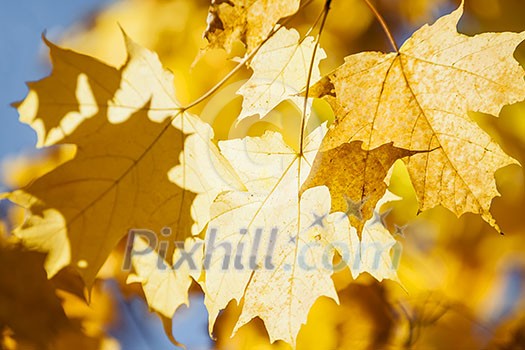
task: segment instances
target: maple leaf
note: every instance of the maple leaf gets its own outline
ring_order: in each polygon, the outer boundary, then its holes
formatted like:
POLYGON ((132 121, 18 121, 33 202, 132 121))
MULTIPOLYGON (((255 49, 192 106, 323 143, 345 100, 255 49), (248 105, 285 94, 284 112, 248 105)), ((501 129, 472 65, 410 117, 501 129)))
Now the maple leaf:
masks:
POLYGON ((480 213, 484 219, 499 230, 489 211, 491 200, 498 195, 493 174, 497 169, 517 162, 504 153, 498 145, 468 116, 468 111, 476 111, 497 115, 503 106, 525 99, 524 71, 513 57, 514 50, 525 38, 525 33, 486 33, 470 37, 457 32, 456 26, 463 13, 463 3, 456 11, 439 19, 431 26, 426 25, 414 33, 396 53, 365 52, 347 57, 344 64, 315 87, 316 96, 327 96, 336 113, 336 120, 330 129, 321 150, 326 151, 352 141, 363 141, 363 148, 369 150, 393 141, 393 146, 409 150, 433 151, 412 156, 405 161, 417 194, 421 211, 441 204, 458 215, 468 212, 480 213))
POLYGON ((125 123, 118 125, 96 118, 84 122, 62 142, 78 145, 76 157, 8 197, 13 201, 31 210, 32 216, 16 233, 27 246, 49 250, 50 254, 46 267, 51 276, 68 263, 76 265, 89 286, 109 253, 129 229, 146 227, 159 231, 164 226, 171 227, 175 233, 189 231, 192 223, 189 210, 194 194, 181 188, 168 180, 167 172, 178 162, 178 154, 172 151, 181 148, 184 136, 181 131, 171 126, 170 119, 161 125, 148 119, 146 105, 144 110, 132 115, 125 123), (148 143, 154 144, 154 149, 146 152, 148 143), (159 135, 163 135, 157 142, 153 142, 159 135))
MULTIPOLYGON (((383 226, 381 231, 368 233, 360 240, 355 229, 350 228, 347 216, 340 212, 329 214, 331 203, 329 191, 325 186, 311 188, 299 195, 301 187, 307 177, 325 130, 324 125, 319 127, 305 138, 304 150, 301 155, 285 143, 279 133, 267 132, 261 137, 248 137, 244 139, 223 141, 218 144, 221 152, 237 172, 246 187, 246 191, 227 191, 220 194, 211 206, 211 219, 208 225, 204 261, 205 279, 199 281, 205 293, 205 301, 209 314, 209 329, 211 334, 219 311, 224 309, 232 299, 242 303, 242 311, 233 333, 256 316, 264 321, 272 343, 279 338, 294 345, 301 325, 305 323, 308 312, 318 297, 325 296, 338 301, 331 277, 333 271, 332 260, 336 251, 344 257, 355 275, 377 267, 376 256, 360 255, 362 241, 366 245, 380 241, 385 243, 390 235, 383 226), (214 252, 222 249, 226 250, 222 254, 214 252)), ((379 278, 394 278, 390 272, 381 271, 376 274, 379 278)), ((387 258, 392 244, 387 247, 387 258)))
POLYGON ((281 18, 289 16, 298 11, 300 2, 299 0, 212 0, 207 19, 208 25, 204 35, 208 39, 209 43, 208 48, 223 48, 229 53, 232 49, 233 44, 237 41, 246 44, 248 54, 259 45, 267 36, 281 18))
POLYGON ((157 55, 139 46, 125 36, 128 58, 124 66, 118 71, 92 58, 59 48, 48 42, 54 62, 61 68, 48 78, 32 84, 28 98, 19 105, 22 120, 39 130, 39 145, 72 144, 77 148, 74 158, 8 196, 10 200, 30 210, 32 215, 16 233, 28 247, 49 252, 45 267, 51 277, 67 264, 75 266, 89 287, 92 283, 96 274, 117 242, 132 228, 146 228, 159 232, 162 227, 170 227, 174 233, 169 239, 183 240, 194 233, 199 224, 192 219, 190 212, 193 200, 201 195, 176 185, 175 180, 184 183, 186 173, 179 174, 174 168, 185 155, 183 151, 185 139, 191 147, 205 145, 209 151, 206 160, 214 164, 223 181, 234 178, 228 177, 229 169, 222 169, 213 149, 211 128, 196 117, 181 110, 175 98, 172 74, 163 68, 157 55), (72 88, 77 94, 49 95, 48 90, 57 85, 72 88))
POLYGON ((216 237, 210 242, 215 231, 209 231, 207 235, 207 248, 225 243, 237 248, 241 243, 246 247, 267 247, 273 243, 275 251, 273 255, 275 270, 269 268, 269 261, 263 257, 253 258, 252 264, 260 267, 253 271, 246 266, 239 271, 224 269, 224 262, 220 255, 211 260, 206 270, 206 277, 203 287, 210 320, 210 333, 220 310, 225 308, 229 301, 234 299, 238 302, 244 299, 243 310, 234 331, 257 315, 265 322, 271 341, 281 339, 293 344, 301 324, 305 323, 308 311, 317 298, 325 295, 337 301, 337 296, 330 277, 332 271, 322 270, 321 257, 329 242, 318 241, 323 230, 344 230, 344 222, 335 223, 334 213, 319 225, 312 225, 313 213, 322 216, 329 212, 330 198, 326 187, 318 187, 305 192, 299 201, 299 185, 309 171, 308 159, 315 155, 322 133, 314 132, 315 136, 306 141, 304 157, 298 156, 296 152, 284 143, 280 134, 268 132, 260 138, 247 138, 243 140, 222 141, 219 145, 221 151, 234 167, 247 187, 247 191, 230 191, 219 195, 211 208, 212 218, 208 226, 216 230, 216 237), (298 268, 298 251, 310 245, 311 249, 302 258, 319 265, 312 269, 298 268), (272 235, 271 230, 280 230, 272 235))
POLYGON ((372 217, 373 211, 379 201, 385 194, 387 186, 384 180, 388 172, 396 160, 415 154, 416 152, 402 149, 395 147, 390 144, 383 145, 375 149, 367 151, 361 148, 362 141, 354 141, 319 153, 315 158, 310 175, 303 185, 302 191, 317 186, 325 185, 329 188, 332 202, 331 207, 332 212, 344 212, 349 217, 351 224, 361 232, 366 221, 372 217))
MULTIPOLYGON (((314 37, 306 37, 301 40, 298 32, 294 29, 280 28, 268 41, 263 44, 257 53, 249 63, 249 67, 253 68, 253 74, 247 82, 239 89, 238 94, 243 95, 242 110, 238 120, 257 114, 262 118, 280 103, 287 99, 293 101, 299 108, 303 108, 304 97, 297 96, 300 91, 304 90, 315 46, 314 37)), ((312 84, 320 80, 319 62, 327 57, 323 49, 318 49, 315 57, 310 80, 312 84)), ((307 110, 312 109, 309 105, 307 110)))

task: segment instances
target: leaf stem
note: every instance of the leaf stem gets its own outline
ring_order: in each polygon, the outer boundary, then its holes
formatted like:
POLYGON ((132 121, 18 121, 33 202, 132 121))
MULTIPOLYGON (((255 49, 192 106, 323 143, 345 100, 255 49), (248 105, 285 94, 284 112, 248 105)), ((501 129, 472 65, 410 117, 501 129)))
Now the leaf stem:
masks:
POLYGON ((376 18, 379 22, 388 38, 389 41, 393 48, 396 52, 399 52, 399 48, 396 43, 394 39, 393 35, 385 21, 383 17, 378 11, 374 5, 369 1, 371 0, 364 0, 367 5, 373 13, 376 18))
POLYGON ((299 155, 302 156, 303 155, 304 141, 304 137, 306 125, 306 115, 307 113, 309 93, 313 70, 316 54, 319 46, 320 40, 328 15, 330 8, 331 0, 326 0, 325 5, 323 11, 322 18, 317 39, 315 44, 310 62, 306 84, 305 91, 305 96, 303 105, 301 125, 300 136, 300 140, 299 155))
MULTIPOLYGON (((185 106, 181 107, 181 111, 185 111, 199 104, 208 98, 212 95, 219 89, 233 76, 240 70, 241 70, 248 61, 252 59, 254 55, 258 52, 262 44, 255 49, 232 69, 232 70, 210 89, 192 102, 185 106)), ((272 36, 274 33, 272 31, 272 36)))

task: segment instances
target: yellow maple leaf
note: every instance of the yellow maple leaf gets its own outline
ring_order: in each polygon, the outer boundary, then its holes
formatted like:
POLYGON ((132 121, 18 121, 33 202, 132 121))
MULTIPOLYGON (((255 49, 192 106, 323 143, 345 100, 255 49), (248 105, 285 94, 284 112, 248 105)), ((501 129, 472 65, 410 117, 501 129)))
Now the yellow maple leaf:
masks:
MULTIPOLYGON (((301 40, 298 32, 294 29, 280 28, 268 41, 264 43, 249 63, 249 67, 253 69, 253 74, 250 78, 237 92, 243 96, 242 110, 238 120, 257 114, 262 118, 280 103, 288 98, 300 108, 303 107, 304 97, 298 96, 299 92, 303 91, 308 78, 310 63, 314 52, 315 44, 313 37, 306 37, 301 40)), ((319 49, 315 55, 310 83, 315 83, 320 79, 319 62, 327 57, 323 49, 319 49)))
POLYGON ((495 170, 517 162, 505 154, 497 144, 468 116, 468 111, 477 111, 497 115, 505 105, 525 99, 524 71, 513 57, 514 50, 525 38, 525 33, 487 33, 470 37, 457 32, 456 26, 463 13, 463 4, 456 11, 441 18, 432 25, 422 27, 395 53, 366 52, 347 57, 344 64, 317 85, 314 90, 317 96, 327 96, 336 113, 336 120, 330 129, 321 149, 326 151, 352 141, 363 141, 363 149, 372 149, 391 142, 396 147, 416 151, 432 151, 408 157, 406 163, 419 200, 421 211, 441 204, 458 215, 468 212, 480 214, 488 222, 499 230, 489 211, 491 200, 498 195, 494 178, 495 170))
POLYGON ((146 227, 159 231, 163 226, 172 227, 173 232, 186 232, 193 223, 190 217, 189 208, 195 195, 169 181, 167 173, 178 161, 178 154, 172 151, 181 148, 184 136, 179 130, 171 126, 170 120, 162 124, 155 123, 148 119, 145 110, 136 113, 123 124, 117 125, 102 121, 98 118, 82 123, 80 127, 62 141, 79 146, 75 158, 40 178, 21 190, 13 192, 8 198, 16 203, 30 209, 33 215, 16 233, 27 245, 36 248, 45 244, 53 256, 53 250, 62 256, 56 260, 50 257, 46 266, 51 276, 68 263, 76 265, 89 286, 111 250, 129 229, 146 227), (154 143, 154 148, 150 151, 142 142, 154 143), (153 142, 159 135, 163 135, 157 142, 153 142), (38 222, 41 215, 45 220, 38 222))
POLYGON ((384 180, 388 172, 396 160, 417 153, 395 147, 390 144, 383 145, 375 149, 367 151, 361 148, 362 141, 354 141, 319 153, 313 163, 311 173, 303 185, 303 190, 317 186, 325 185, 329 188, 332 200, 331 207, 332 212, 344 212, 349 217, 351 224, 361 232, 366 221, 372 217, 374 209, 387 190, 387 186, 384 180))
POLYGON ((264 320, 271 342, 281 339, 294 345, 301 325, 305 323, 310 308, 319 297, 324 296, 338 300, 331 277, 334 270, 332 261, 336 252, 344 259, 339 268, 349 267, 355 277, 363 272, 369 272, 378 279, 389 278, 397 280, 397 276, 391 268, 390 251, 395 241, 383 226, 374 222, 366 226, 361 241, 355 229, 351 228, 346 214, 339 212, 329 214, 331 203, 329 191, 325 186, 313 187, 299 194, 325 132, 324 124, 306 136, 302 155, 285 143, 278 132, 266 132, 263 136, 219 142, 219 147, 224 156, 231 164, 246 187, 245 191, 227 191, 219 194, 210 209, 211 219, 208 225, 203 265, 205 278, 199 281, 205 293, 205 301, 209 314, 209 329, 211 334, 219 312, 226 307, 231 300, 242 301, 242 310, 233 333, 256 316, 264 320))
POLYGON ((305 322, 308 311, 317 298, 324 295, 337 300, 337 295, 330 278, 332 271, 322 268, 321 259, 324 249, 329 249, 327 258, 330 263, 334 250, 328 248, 328 242, 318 240, 324 230, 344 231, 344 222, 338 222, 332 217, 332 223, 325 223, 324 217, 330 209, 330 197, 326 187, 318 187, 305 192, 300 200, 298 196, 300 183, 308 172, 308 162, 314 157, 323 133, 313 132, 305 144, 304 157, 298 156, 297 152, 286 145, 279 133, 267 132, 263 137, 224 141, 219 144, 221 151, 234 167, 247 187, 247 191, 226 192, 218 196, 211 208, 211 220, 208 226, 206 253, 213 247, 223 243, 235 248, 242 244, 249 249, 256 245, 261 251, 260 256, 249 262, 243 259, 244 269, 225 268, 225 260, 218 254, 205 265, 206 277, 203 287, 210 320, 209 328, 211 332, 219 312, 232 300, 240 302, 244 295, 244 305, 236 329, 258 316, 265 322, 271 341, 282 339, 293 344, 301 324, 305 322), (270 261, 262 257, 262 248, 273 245, 275 252, 273 256, 275 271, 269 266, 270 261), (301 257, 305 262, 316 264, 315 268, 300 268, 298 264, 299 248, 304 251, 301 257), (323 219, 317 225, 312 225, 313 214, 323 219), (274 228, 281 231, 271 233, 274 228))
POLYGON ((258 46, 266 37, 281 18, 289 16, 295 13, 299 8, 300 0, 213 0, 208 13, 208 26, 204 34, 209 42, 208 48, 222 48, 231 53, 233 45, 237 40, 245 44, 249 53, 258 46))
POLYGON ((30 210, 31 214, 25 224, 15 232, 27 246, 50 253, 45 267, 51 277, 67 264, 76 266, 87 285, 91 285, 98 271, 115 245, 132 228, 145 228, 159 232, 164 227, 170 227, 173 233, 170 240, 182 240, 198 232, 199 223, 192 219, 190 212, 194 198, 201 194, 206 201, 207 193, 194 193, 174 183, 184 183, 190 171, 176 172, 174 167, 187 155, 183 151, 185 139, 191 145, 187 156, 191 157, 191 147, 204 147, 208 150, 204 163, 212 163, 225 188, 237 188, 238 181, 227 174, 234 173, 228 168, 221 168, 218 152, 211 141, 212 129, 196 117, 182 110, 175 98, 172 74, 163 68, 157 56, 125 37, 128 57, 124 66, 119 70, 109 67, 93 58, 59 48, 48 42, 57 69, 50 77, 30 85, 31 90, 27 98, 19 106, 21 119, 39 131, 39 145, 72 144, 77 148, 74 158, 8 196, 10 200, 30 210), (55 87, 66 87, 77 93, 60 94, 49 93, 55 87))

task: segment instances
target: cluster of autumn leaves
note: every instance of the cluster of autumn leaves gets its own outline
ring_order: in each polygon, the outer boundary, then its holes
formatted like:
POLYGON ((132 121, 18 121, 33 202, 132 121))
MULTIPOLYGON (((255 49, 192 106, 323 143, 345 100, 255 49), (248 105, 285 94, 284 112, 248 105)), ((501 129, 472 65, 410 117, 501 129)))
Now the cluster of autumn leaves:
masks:
MULTIPOLYGON (((174 270, 158 270, 161 259, 169 265, 181 258, 181 247, 172 245, 167 254, 155 250, 132 256, 133 271, 127 281, 141 283, 148 306, 169 320, 182 304, 187 304, 192 281, 197 282, 204 293, 211 335, 218 315, 233 301, 241 305, 233 326, 233 334, 257 316, 263 321, 271 342, 282 340, 293 345, 315 302, 323 296, 340 302, 332 268, 302 268, 298 262, 304 258, 313 266, 342 259, 353 279, 366 272, 379 281, 387 279, 399 281, 391 248, 399 244, 382 221, 382 205, 398 198, 387 191, 395 161, 403 160, 422 212, 440 205, 458 215, 475 212, 496 229, 500 230, 489 210, 493 198, 498 196, 494 174, 499 169, 516 162, 467 113, 477 111, 497 116, 505 105, 525 100, 525 73, 512 54, 525 37, 525 33, 487 33, 471 37, 456 32, 464 6, 417 31, 394 53, 364 52, 346 57, 344 64, 323 77, 318 64, 327 57, 316 36, 303 36, 280 20, 299 11, 300 1, 269 0, 253 1, 212 1, 205 36, 210 43, 206 50, 219 48, 231 53, 239 41, 247 47, 239 67, 247 65, 254 73, 236 92, 244 97, 238 123, 254 115, 265 116, 285 101, 294 104, 303 114, 292 139, 270 129, 261 135, 215 142, 214 129, 191 111, 217 90, 185 105, 177 100, 173 73, 164 68, 157 55, 124 36, 128 60, 119 70, 88 56, 61 48, 47 41, 54 67, 50 77, 29 84, 29 95, 17 106, 21 121, 30 125, 38 133, 38 146, 75 145, 67 160, 20 189, 2 196, 29 210, 24 223, 12 232, 25 247, 47 253, 45 268, 50 279, 66 267, 74 267, 90 289, 109 255, 130 229, 141 228, 157 232, 168 226, 173 235, 161 238, 169 243, 184 242, 186 250, 204 242, 194 256, 202 261, 211 229, 216 229, 215 244, 228 243, 233 247, 272 246, 275 269, 224 270, 222 259, 214 259, 206 270, 183 266, 174 270), (336 118, 331 124, 315 119, 315 99, 324 99, 331 107, 336 118), (269 234, 276 227, 280 238, 276 239, 269 234), (265 235, 254 235, 261 228, 265 235)), ((147 252, 147 241, 136 239, 131 251, 147 252)), ((325 20, 330 8, 325 7, 316 24, 325 20)))

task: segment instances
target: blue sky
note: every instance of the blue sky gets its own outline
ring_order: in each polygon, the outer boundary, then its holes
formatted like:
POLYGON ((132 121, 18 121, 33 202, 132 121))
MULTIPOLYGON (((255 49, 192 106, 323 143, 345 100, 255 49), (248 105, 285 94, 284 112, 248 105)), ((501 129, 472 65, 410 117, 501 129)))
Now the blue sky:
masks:
MULTIPOLYGON (((31 151, 35 145, 36 139, 35 133, 26 125, 19 123, 16 110, 9 105, 13 102, 23 100, 27 92, 26 81, 33 81, 43 78, 49 71, 49 66, 47 58, 47 51, 42 44, 41 35, 45 30, 49 38, 57 41, 68 27, 113 2, 112 0, 19 0, 15 1, 3 1, 0 7, 0 140, 0 164, 5 157, 31 151)), ((0 182, 0 192, 3 186, 0 182)))

